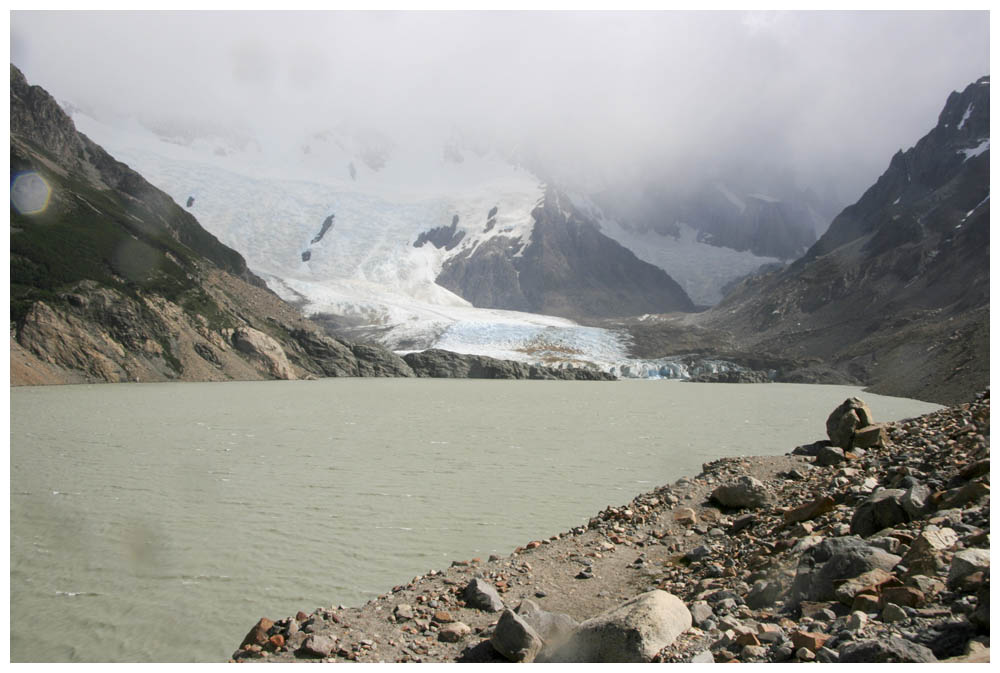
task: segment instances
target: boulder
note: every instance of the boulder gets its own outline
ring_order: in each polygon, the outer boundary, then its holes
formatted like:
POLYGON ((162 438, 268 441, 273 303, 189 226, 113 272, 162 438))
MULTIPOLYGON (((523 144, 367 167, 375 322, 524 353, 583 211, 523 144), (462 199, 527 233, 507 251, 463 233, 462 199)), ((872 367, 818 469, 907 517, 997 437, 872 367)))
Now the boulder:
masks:
POLYGON ((936 662, 937 659, 931 650, 921 645, 907 641, 898 637, 890 637, 881 639, 864 640, 846 643, 838 649, 839 663, 923 663, 936 662))
POLYGON ((850 530, 852 534, 867 537, 881 530, 912 520, 911 516, 902 503, 908 491, 901 489, 884 489, 875 493, 857 507, 851 521, 850 530))
POLYGON ((958 542, 958 534, 952 529, 947 527, 941 528, 935 525, 927 525, 913 542, 901 562, 908 570, 911 575, 923 575, 932 576, 945 567, 943 553, 958 542))
POLYGON ((857 398, 849 398, 832 412, 826 422, 827 433, 833 445, 846 450, 852 447, 856 430, 872 425, 873 419, 870 409, 863 401, 857 398))
POLYGON ((879 587, 895 578, 892 574, 881 568, 875 568, 855 577, 848 579, 835 588, 834 592, 837 599, 846 606, 853 606, 855 597, 859 594, 877 592, 879 587))
POLYGON ((676 637, 691 627, 691 613, 680 599, 662 590, 654 590, 639 595, 623 604, 581 624, 570 639, 552 655, 551 660, 561 662, 628 663, 648 662, 662 649, 675 641, 676 637))
POLYGON ((504 609, 491 637, 490 642, 494 649, 508 660, 514 662, 533 662, 544 644, 542 639, 526 621, 509 609, 504 609))
POLYGON ((757 508, 766 504, 769 498, 767 490, 763 483, 752 477, 744 475, 740 477, 735 481, 717 487, 711 495, 711 499, 726 507, 735 508, 757 508))
POLYGON ((929 487, 921 483, 917 483, 910 486, 900 499, 900 503, 905 512, 910 516, 911 520, 917 520, 924 516, 931 509, 931 499, 932 493, 929 487))
POLYGON ((947 579, 948 588, 958 587, 964 579, 977 572, 985 573, 989 571, 990 563, 990 554, 988 549, 969 548, 955 553, 952 560, 947 579))
POLYGON ((833 466, 843 462, 846 460, 845 454, 843 448, 828 446, 820 449, 815 458, 815 464, 822 467, 833 466))
POLYGON ((871 424, 855 430, 852 445, 855 448, 860 448, 865 449, 873 447, 883 447, 888 441, 888 434, 884 424, 871 424))
POLYGON ((249 645, 264 645, 268 640, 269 636, 268 632, 274 626, 274 622, 267 618, 261 618, 258 622, 247 634, 240 645, 240 650, 249 645))
POLYGON ((322 658, 328 657, 337 650, 337 640, 334 636, 314 634, 307 636, 298 652, 302 656, 322 658))
POLYGON ((491 584, 480 578, 473 578, 465 588, 463 596, 467 606, 488 612, 497 612, 504 609, 504 604, 497 591, 491 584))
POLYGON ((796 575, 789 593, 789 599, 794 605, 804 601, 826 601, 839 600, 836 591, 837 587, 845 581, 876 569, 888 571, 900 562, 900 557, 869 545, 859 537, 848 536, 827 539, 808 549, 800 556, 796 575))

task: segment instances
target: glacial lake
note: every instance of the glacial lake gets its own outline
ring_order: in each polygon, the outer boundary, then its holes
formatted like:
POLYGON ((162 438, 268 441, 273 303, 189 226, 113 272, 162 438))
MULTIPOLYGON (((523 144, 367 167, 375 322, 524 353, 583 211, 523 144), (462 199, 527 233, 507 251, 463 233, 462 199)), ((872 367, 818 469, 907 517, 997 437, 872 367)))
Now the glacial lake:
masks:
POLYGON ((11 388, 10 516, 11 661, 225 661, 260 616, 277 619, 322 606, 358 605, 428 570, 447 567, 452 560, 508 554, 517 546, 580 526, 606 506, 624 504, 638 494, 700 472, 702 463, 724 456, 782 454, 800 444, 824 438, 824 421, 832 409, 850 395, 865 398, 879 422, 911 417, 940 408, 924 402, 867 394, 853 387, 779 384, 739 385, 646 381, 590 382, 377 379, 327 379, 314 381, 89 385, 11 388))

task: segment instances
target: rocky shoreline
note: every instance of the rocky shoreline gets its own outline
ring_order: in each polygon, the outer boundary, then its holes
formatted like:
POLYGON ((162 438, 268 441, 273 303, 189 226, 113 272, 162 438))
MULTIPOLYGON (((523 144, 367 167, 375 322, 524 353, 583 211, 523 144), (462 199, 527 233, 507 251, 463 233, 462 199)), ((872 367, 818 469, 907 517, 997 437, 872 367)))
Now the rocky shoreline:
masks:
POLYGON ((495 661, 860 662, 989 661, 989 390, 967 403, 896 423, 872 424, 872 412, 858 400, 848 400, 827 419, 828 439, 800 447, 783 456, 721 459, 704 465, 702 473, 638 496, 625 506, 607 508, 587 523, 545 540, 532 541, 504 556, 456 561, 448 568, 416 577, 359 607, 321 608, 279 620, 260 619, 231 657, 234 661, 483 662, 495 661))

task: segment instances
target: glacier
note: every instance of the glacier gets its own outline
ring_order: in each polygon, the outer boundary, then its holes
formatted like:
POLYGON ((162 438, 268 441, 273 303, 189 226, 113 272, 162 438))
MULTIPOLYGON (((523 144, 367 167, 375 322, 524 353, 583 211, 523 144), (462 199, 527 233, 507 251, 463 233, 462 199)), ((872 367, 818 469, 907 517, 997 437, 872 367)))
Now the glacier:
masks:
MULTIPOLYGON (((544 199, 545 187, 535 176, 494 151, 441 152, 439 146, 380 138, 375 153, 353 136, 334 133, 314 134, 300 148, 267 148, 260 142, 235 143, 221 138, 164 138, 133 121, 105 123, 76 110, 72 118, 79 129, 183 205, 193 198, 190 210, 207 230, 244 256, 249 266, 278 296, 298 306, 308 316, 347 316, 362 326, 360 332, 399 352, 436 348, 552 366, 590 366, 631 378, 688 378, 692 373, 680 361, 640 361, 628 357, 629 340, 622 331, 581 325, 564 318, 477 307, 434 282, 446 259, 498 235, 529 243, 534 222, 530 212, 544 199), (465 235, 454 251, 412 244, 423 231, 451 224, 456 215, 465 235), (324 221, 333 216, 333 224, 319 240, 314 240, 324 221), (495 207, 494 226, 486 225, 495 207)), ((662 237, 632 233, 606 217, 587 200, 576 195, 571 201, 584 207, 607 234, 642 258, 674 275, 697 302, 715 302, 719 297, 699 289, 750 271, 769 260, 696 242, 694 229, 683 226, 681 239, 666 246, 662 237)))

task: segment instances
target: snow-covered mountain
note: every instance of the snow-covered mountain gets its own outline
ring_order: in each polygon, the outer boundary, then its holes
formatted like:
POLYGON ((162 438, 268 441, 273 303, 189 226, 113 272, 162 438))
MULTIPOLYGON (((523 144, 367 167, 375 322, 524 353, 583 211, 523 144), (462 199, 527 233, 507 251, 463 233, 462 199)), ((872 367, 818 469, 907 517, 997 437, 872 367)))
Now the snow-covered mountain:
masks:
POLYGON ((606 368, 638 367, 627 358, 627 342, 616 332, 582 325, 559 315, 577 318, 690 310, 694 307, 672 276, 701 301, 717 299, 718 286, 773 260, 702 243, 693 235, 652 241, 609 218, 590 199, 549 188, 505 152, 455 139, 390 138, 372 130, 343 127, 304 135, 300 142, 273 146, 235 134, 158 128, 155 132, 135 122, 105 123, 74 109, 76 126, 173 197, 224 243, 241 252, 273 291, 313 316, 335 316, 337 324, 400 351, 432 347, 527 361, 592 362, 606 368), (501 263, 517 301, 485 300, 482 289, 498 287, 500 276, 481 275, 501 263), (614 259, 602 269, 597 260, 614 259))

